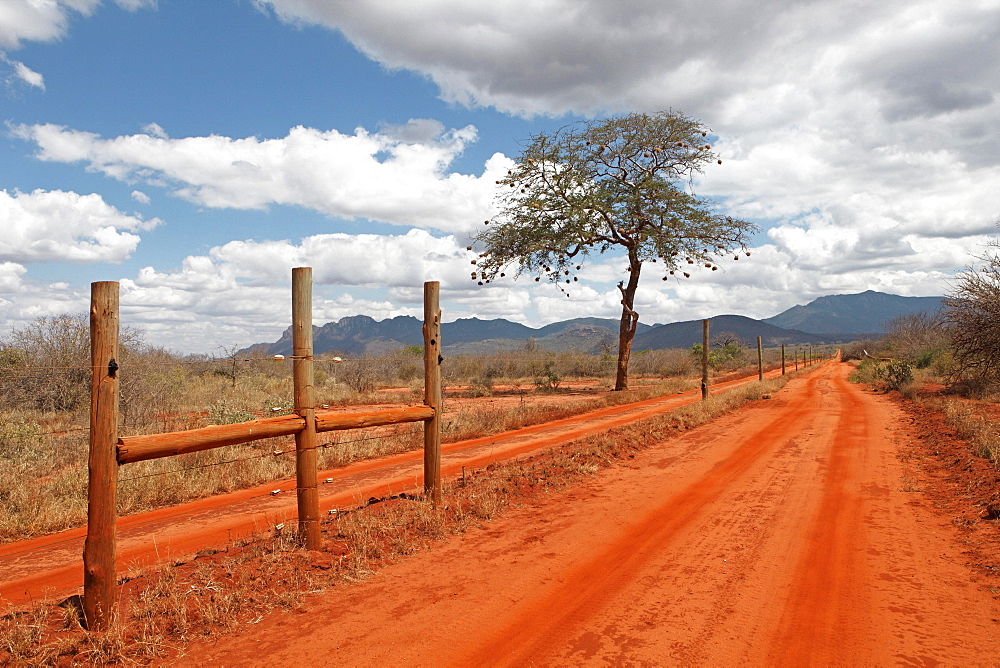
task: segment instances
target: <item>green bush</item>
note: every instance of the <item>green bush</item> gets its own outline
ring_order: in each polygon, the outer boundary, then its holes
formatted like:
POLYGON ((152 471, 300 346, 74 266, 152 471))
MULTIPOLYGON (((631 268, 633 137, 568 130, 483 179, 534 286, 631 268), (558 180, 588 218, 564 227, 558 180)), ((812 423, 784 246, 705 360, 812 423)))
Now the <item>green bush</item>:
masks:
POLYGON ((553 362, 550 361, 545 363, 540 375, 534 379, 534 384, 538 390, 547 391, 553 391, 558 389, 561 379, 558 374, 554 371, 553 362))
POLYGON ((912 383, 914 379, 911 364, 902 360, 894 360, 885 365, 883 372, 883 377, 888 388, 894 390, 900 390, 912 383))
POLYGON ((864 359, 848 379, 852 382, 867 384, 892 390, 901 390, 912 383, 914 379, 912 367, 909 363, 903 360, 886 360, 864 359))

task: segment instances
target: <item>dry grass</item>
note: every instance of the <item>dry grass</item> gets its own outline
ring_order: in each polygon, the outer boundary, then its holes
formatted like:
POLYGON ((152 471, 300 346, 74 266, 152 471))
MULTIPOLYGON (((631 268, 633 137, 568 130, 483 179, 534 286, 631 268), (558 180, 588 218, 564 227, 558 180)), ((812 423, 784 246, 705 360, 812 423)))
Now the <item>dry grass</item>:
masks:
MULTIPOLYGON (((0 422, 0 543, 82 526, 86 518, 87 442, 86 430, 65 431, 79 425, 79 416, 23 410, 0 422)), ((118 514, 127 515, 294 476, 293 440, 290 436, 128 465, 120 471, 118 514)), ((291 395, 285 378, 260 375, 236 383, 218 376, 206 376, 191 384, 190 402, 175 413, 164 413, 122 429, 123 434, 153 433, 226 423, 291 412, 291 404, 279 397, 291 395), (196 405, 209 406, 209 411, 183 411, 196 405)), ((555 419, 606 406, 625 403, 678 390, 679 382, 666 383, 621 393, 604 392, 554 405, 537 405, 531 400, 538 395, 529 392, 515 409, 467 405, 452 412, 445 403, 443 440, 447 442, 495 433, 555 419)), ((333 432, 320 435, 319 467, 325 470, 360 460, 416 449, 423 445, 420 426, 404 425, 397 428, 373 429, 360 432, 333 432)), ((404 402, 418 403, 409 389, 396 394, 351 395, 352 401, 366 398, 382 403, 404 402)), ((323 394, 321 401, 333 406, 333 399, 323 394)))
POLYGON ((982 413, 975 404, 966 400, 950 397, 937 397, 928 399, 916 399, 917 403, 925 407, 943 414, 948 425, 954 429, 958 436, 968 443, 972 454, 987 459, 995 464, 1000 464, 1000 424, 995 420, 982 413))
POLYGON ((323 548, 316 552, 299 550, 288 530, 273 530, 266 535, 231 545, 222 552, 207 550, 191 561, 154 570, 123 585, 118 615, 106 633, 87 633, 81 629, 73 608, 46 604, 0 619, 0 663, 40 665, 87 663, 160 663, 182 652, 184 645, 194 638, 224 632, 231 627, 252 623, 276 608, 294 609, 309 595, 361 580, 384 565, 426 548, 452 534, 461 533, 503 513, 506 508, 545 493, 580 483, 583 479, 677 433, 678 428, 690 428, 782 387, 787 377, 711 396, 709 400, 642 422, 570 442, 530 458, 497 463, 446 484, 442 504, 436 508, 412 496, 397 495, 330 517, 323 525, 323 548))

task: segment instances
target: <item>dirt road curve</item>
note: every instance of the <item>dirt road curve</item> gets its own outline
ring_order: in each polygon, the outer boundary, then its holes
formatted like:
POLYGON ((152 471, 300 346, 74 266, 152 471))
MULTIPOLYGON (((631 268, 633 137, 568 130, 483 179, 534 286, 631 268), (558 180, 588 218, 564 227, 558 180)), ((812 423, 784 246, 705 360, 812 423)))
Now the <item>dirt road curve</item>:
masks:
MULTIPOLYGON (((223 547, 231 540, 296 518, 295 481, 287 480, 191 503, 121 518, 118 523, 118 572, 126 575, 150 564, 187 556, 210 547, 223 547)), ((697 401, 701 391, 691 391, 681 394, 597 410, 584 414, 497 435, 443 445, 442 467, 444 475, 459 475, 463 466, 474 468, 625 424, 697 401)), ((0 546, 0 610, 44 597, 66 596, 80 589, 83 580, 82 555, 85 529, 79 529, 0 546)), ((416 451, 321 472, 319 478, 330 481, 320 487, 321 510, 354 507, 371 497, 406 491, 419 491, 422 487, 422 452, 416 451)), ((757 378, 715 384, 712 392, 721 392, 757 378)))
POLYGON ((893 404, 846 382, 847 365, 829 363, 807 378, 793 381, 770 402, 762 402, 648 449, 627 466, 609 469, 581 488, 552 497, 381 571, 369 581, 317 597, 295 612, 275 614, 239 634, 192 647, 180 661, 195 665, 515 665, 1000 665, 1000 609, 990 594, 971 582, 953 531, 902 478, 906 465, 895 456, 906 437, 893 404))

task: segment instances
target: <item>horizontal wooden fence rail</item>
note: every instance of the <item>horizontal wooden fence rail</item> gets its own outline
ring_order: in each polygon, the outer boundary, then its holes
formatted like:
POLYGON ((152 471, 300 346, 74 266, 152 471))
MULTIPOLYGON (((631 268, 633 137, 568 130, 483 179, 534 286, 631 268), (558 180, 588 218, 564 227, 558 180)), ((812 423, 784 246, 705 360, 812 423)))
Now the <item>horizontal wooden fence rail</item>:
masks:
POLYGON ((439 282, 424 283, 424 405, 351 412, 315 409, 312 330, 312 270, 308 267, 292 268, 293 370, 294 414, 190 430, 142 436, 118 437, 118 384, 119 284, 115 282, 92 283, 91 307, 91 407, 87 535, 84 551, 84 585, 83 604, 86 627, 91 630, 106 629, 116 604, 116 561, 117 469, 121 465, 276 437, 295 435, 296 444, 296 489, 299 536, 305 549, 317 550, 321 545, 317 483, 317 433, 424 421, 424 497, 436 504, 441 500, 440 427, 441 381, 439 282))
MULTIPOLYGON (((304 430, 306 426, 306 419, 294 414, 225 425, 216 425, 184 431, 119 438, 117 448, 117 461, 121 465, 171 456, 196 452, 268 438, 293 435, 304 430)), ((431 406, 419 405, 415 406, 351 413, 328 410, 316 410, 316 432, 323 432, 427 421, 435 416, 435 411, 431 406)))

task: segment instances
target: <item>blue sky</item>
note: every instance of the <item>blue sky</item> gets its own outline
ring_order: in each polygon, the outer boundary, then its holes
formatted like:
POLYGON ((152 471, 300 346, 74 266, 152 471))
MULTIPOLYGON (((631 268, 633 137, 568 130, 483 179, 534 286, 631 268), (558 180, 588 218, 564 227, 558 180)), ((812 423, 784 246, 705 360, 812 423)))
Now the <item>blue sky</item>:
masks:
POLYGON ((0 322, 15 327, 36 317, 85 310, 91 280, 121 280, 124 323, 144 329, 150 342, 180 351, 212 352, 228 346, 275 340, 288 324, 291 267, 313 265, 317 324, 360 313, 380 318, 419 313, 422 281, 442 280, 444 319, 505 317, 537 326, 573 316, 619 316, 616 284, 624 266, 613 258, 593 258, 569 298, 545 284, 507 280, 480 289, 469 281, 468 235, 490 214, 494 183, 527 137, 580 119, 616 113, 676 108, 712 126, 723 162, 694 184, 725 211, 761 224, 750 261, 668 284, 646 274, 636 304, 643 322, 665 322, 732 313, 764 318, 819 296, 873 289, 907 295, 939 295, 993 233, 1000 209, 999 3, 879 2, 755 3, 565 0, 474 3, 452 0, 326 2, 315 0, 6 0, 0 6, 0 222, 0 322))

